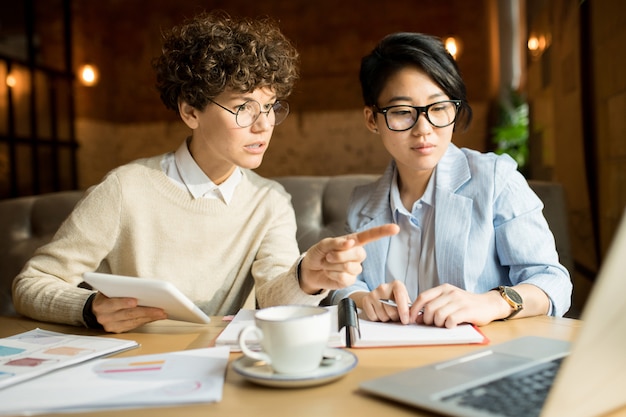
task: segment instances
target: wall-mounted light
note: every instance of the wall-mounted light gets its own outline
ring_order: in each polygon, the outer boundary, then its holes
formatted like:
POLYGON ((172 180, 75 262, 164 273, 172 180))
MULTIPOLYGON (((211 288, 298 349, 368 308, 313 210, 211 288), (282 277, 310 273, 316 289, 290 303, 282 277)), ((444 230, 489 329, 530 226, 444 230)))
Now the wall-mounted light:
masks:
POLYGON ((537 58, 541 56, 544 52, 550 45, 551 41, 550 35, 531 33, 528 39, 527 44, 528 49, 530 54, 533 58, 537 58))
POLYGON ((444 45, 446 49, 452 56, 456 61, 460 55, 461 51, 461 42, 459 38, 452 36, 451 37, 447 37, 444 41, 444 45))
MULTIPOLYGON (((31 90, 31 76, 30 71, 27 67, 17 64, 13 64, 10 69, 2 74, 2 82, 6 85, 6 89, 3 91, 10 91, 14 99, 14 103, 25 102, 31 90)), ((3 88, 0 88, 0 95, 2 95, 3 88)))
POLYGON ((14 74, 10 73, 6 75, 6 85, 10 88, 12 88, 16 86, 17 84, 17 79, 14 74))
POLYGON ((91 64, 85 64, 80 66, 78 70, 78 78, 80 83, 85 86, 93 86, 97 84, 99 80, 99 73, 98 69, 95 65, 91 64))

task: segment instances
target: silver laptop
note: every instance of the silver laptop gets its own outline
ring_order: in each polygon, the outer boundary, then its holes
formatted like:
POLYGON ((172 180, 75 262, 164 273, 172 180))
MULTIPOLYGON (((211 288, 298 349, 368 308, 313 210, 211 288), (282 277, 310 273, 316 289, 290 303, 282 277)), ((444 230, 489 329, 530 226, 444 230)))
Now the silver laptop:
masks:
POLYGON ((538 337, 523 337, 489 347, 448 361, 411 369, 360 383, 360 387, 364 392, 444 415, 470 417, 517 416, 568 417, 597 416, 626 405, 626 303, 624 299, 626 292, 626 211, 622 216, 621 223, 599 273, 582 315, 582 325, 576 339, 572 344, 554 339, 538 337))

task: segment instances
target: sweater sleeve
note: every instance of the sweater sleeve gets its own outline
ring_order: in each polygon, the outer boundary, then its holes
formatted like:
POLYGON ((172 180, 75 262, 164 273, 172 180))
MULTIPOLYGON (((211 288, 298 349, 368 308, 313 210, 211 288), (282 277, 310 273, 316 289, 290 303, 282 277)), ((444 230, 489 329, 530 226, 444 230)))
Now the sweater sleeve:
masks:
POLYGON ((263 240, 252 269, 252 274, 255 280, 255 288, 258 305, 262 308, 282 304, 298 304, 317 305, 328 295, 328 291, 324 291, 320 294, 310 295, 304 292, 299 286, 298 267, 301 259, 296 238, 296 221, 290 195, 281 188, 277 188, 273 195, 266 200, 272 203, 271 217, 267 220, 271 223, 263 240))
POLYGON ((82 313, 85 303, 92 292, 79 287, 84 272, 96 270, 114 245, 118 234, 120 211, 120 195, 119 184, 115 175, 109 175, 103 182, 89 190, 58 230, 51 242, 39 248, 13 281, 13 300, 17 312, 35 319, 74 325, 84 325, 82 313))

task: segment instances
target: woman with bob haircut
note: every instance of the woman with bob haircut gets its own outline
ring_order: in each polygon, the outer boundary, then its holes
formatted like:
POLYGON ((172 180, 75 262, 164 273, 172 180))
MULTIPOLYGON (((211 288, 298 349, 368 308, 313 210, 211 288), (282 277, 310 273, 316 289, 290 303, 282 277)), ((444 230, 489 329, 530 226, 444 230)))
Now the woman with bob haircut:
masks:
POLYGON ((543 205, 509 156, 458 148, 452 143, 453 131, 467 128, 473 115, 467 101, 465 85, 455 61, 438 38, 420 33, 395 33, 385 37, 362 61, 360 73, 366 127, 378 135, 393 159, 378 182, 359 187, 354 191, 348 212, 348 231, 355 232, 389 223, 397 223, 400 233, 379 240, 366 247, 367 257, 355 284, 333 292, 332 302, 351 297, 370 320, 415 322, 444 327, 453 327, 460 323, 486 324, 494 320, 547 314, 562 316, 569 309, 572 287, 568 271, 560 264, 553 236, 542 213, 543 205), (392 299, 398 307, 382 303, 381 299, 392 299))

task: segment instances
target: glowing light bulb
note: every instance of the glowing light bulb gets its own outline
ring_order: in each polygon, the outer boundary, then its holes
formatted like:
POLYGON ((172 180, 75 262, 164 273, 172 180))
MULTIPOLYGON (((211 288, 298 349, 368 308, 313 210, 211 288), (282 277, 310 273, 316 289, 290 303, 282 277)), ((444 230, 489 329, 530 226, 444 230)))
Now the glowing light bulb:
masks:
POLYGON ((98 83, 99 77, 99 73, 97 68, 93 65, 89 64, 84 64, 86 65, 81 66, 79 70, 79 79, 81 83, 86 86, 92 86, 98 83))
POLYGON ((460 53, 460 41, 454 37, 449 37, 445 39, 444 44, 447 51, 451 54, 454 59, 458 59, 457 58, 460 53))
POLYGON ((6 85, 11 88, 15 87, 17 84, 17 80, 15 76, 13 74, 9 73, 6 77, 6 85))

